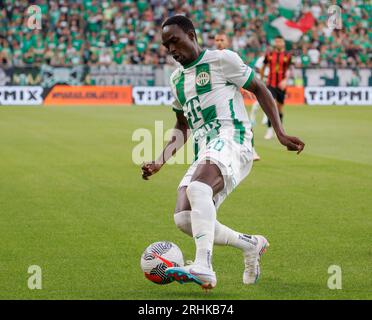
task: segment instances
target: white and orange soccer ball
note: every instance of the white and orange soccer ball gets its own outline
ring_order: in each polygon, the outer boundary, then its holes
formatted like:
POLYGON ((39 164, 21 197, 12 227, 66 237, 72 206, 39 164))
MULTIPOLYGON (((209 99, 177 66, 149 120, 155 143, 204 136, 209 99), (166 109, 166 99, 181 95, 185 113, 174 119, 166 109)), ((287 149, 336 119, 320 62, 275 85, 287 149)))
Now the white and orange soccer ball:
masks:
POLYGON ((142 255, 141 260, 141 267, 144 274, 146 278, 153 282, 157 284, 167 284, 174 281, 166 277, 165 270, 169 267, 177 267, 184 266, 184 261, 182 252, 179 247, 175 244, 171 242, 167 241, 161 241, 159 242, 155 242, 148 246, 142 255))

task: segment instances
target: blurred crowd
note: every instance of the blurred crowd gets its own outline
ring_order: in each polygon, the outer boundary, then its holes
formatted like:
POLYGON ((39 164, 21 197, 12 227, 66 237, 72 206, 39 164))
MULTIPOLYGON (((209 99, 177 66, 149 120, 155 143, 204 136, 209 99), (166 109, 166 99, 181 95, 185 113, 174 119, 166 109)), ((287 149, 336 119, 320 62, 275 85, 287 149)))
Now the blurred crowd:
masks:
MULTIPOLYGON (((166 17, 176 14, 185 14, 194 21, 200 44, 205 48, 214 48, 213 40, 216 33, 223 31, 231 38, 231 48, 239 53, 248 62, 254 61, 268 49, 275 34, 270 24, 279 14, 276 1, 228 0, 173 0, 169 1, 161 0, 138 1, 130 0, 53 0, 49 1, 43 0, 30 1, 24 0, 0 0, 0 66, 18 66, 48 64, 53 66, 130 64, 173 64, 172 60, 161 45, 161 23, 166 17), (27 9, 33 3, 41 8, 41 30, 29 28, 27 9)), ((323 0, 303 0, 302 12, 310 10, 317 21, 312 29, 302 36, 300 42, 286 44, 293 53, 296 66, 301 67, 317 66, 326 67, 332 66, 351 67, 372 67, 371 58, 372 47, 371 8, 370 1, 354 0, 333 1, 323 0), (342 7, 342 29, 333 31, 327 28, 328 7, 335 3, 342 7)))

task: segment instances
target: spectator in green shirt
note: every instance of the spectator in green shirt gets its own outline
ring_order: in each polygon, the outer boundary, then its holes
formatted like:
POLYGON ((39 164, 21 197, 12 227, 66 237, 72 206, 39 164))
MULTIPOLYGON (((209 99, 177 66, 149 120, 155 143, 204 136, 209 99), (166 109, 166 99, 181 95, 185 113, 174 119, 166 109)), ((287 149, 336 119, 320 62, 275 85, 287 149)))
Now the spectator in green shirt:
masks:
MULTIPOLYGON (((269 43, 279 33, 270 23, 279 16, 277 2, 265 0, 264 2, 222 0, 196 1, 187 0, 181 1, 151 0, 105 0, 53 1, 39 0, 35 3, 41 7, 43 29, 39 32, 31 31, 24 22, 24 13, 30 4, 28 1, 7 0, 6 5, 0 9, 0 37, 12 44, 3 55, 17 55, 17 62, 21 49, 27 63, 39 63, 42 49, 49 53, 58 47, 56 59, 52 59, 51 63, 59 61, 64 64, 74 64, 81 59, 81 63, 87 62, 90 53, 102 47, 110 48, 113 55, 113 60, 120 59, 116 53, 124 51, 126 57, 122 63, 141 63, 145 60, 161 64, 168 60, 161 55, 160 23, 168 16, 176 14, 186 14, 191 17, 197 30, 198 42, 206 49, 213 45, 213 38, 216 32, 223 29, 233 40, 233 49, 241 53, 243 59, 255 59, 265 52, 269 43), (74 59, 63 57, 69 42, 80 57, 74 59), (14 48, 13 41, 18 42, 17 53, 14 48), (37 39, 41 36, 41 42, 37 39)), ((296 45, 300 48, 315 46, 321 49, 319 60, 315 55, 299 51, 293 57, 305 67, 309 65, 309 57, 314 66, 342 66, 355 65, 360 67, 371 67, 372 33, 370 26, 372 21, 370 13, 371 7, 368 1, 356 0, 337 1, 343 8, 342 13, 343 29, 333 31, 327 28, 328 12, 328 1, 302 0, 303 8, 310 8, 316 17, 316 23, 312 29, 304 35, 296 45), (328 49, 322 49, 324 45, 328 49)), ((94 59, 98 58, 97 52, 94 59)))

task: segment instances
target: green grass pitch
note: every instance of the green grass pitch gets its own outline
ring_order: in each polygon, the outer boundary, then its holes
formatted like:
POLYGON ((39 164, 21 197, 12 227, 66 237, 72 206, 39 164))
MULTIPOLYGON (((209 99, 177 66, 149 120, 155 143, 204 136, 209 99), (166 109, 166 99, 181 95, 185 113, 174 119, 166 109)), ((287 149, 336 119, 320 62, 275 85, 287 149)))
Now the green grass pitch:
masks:
POLYGON ((256 126, 256 147, 263 160, 255 164, 249 177, 230 195, 217 213, 220 221, 242 232, 266 235, 271 244, 262 261, 262 277, 257 285, 245 287, 242 283, 243 260, 240 251, 227 247, 215 247, 214 265, 218 278, 218 286, 206 296, 197 285, 155 285, 144 278, 139 266, 140 256, 148 244, 162 240, 171 240, 181 247, 186 259, 193 259, 194 245, 192 240, 176 229, 172 219, 177 186, 188 165, 168 165, 149 181, 142 181, 139 167, 131 162, 132 149, 138 143, 131 140, 133 131, 140 126, 154 131, 154 120, 164 120, 166 129, 172 127, 175 120, 173 112, 165 107, 70 107, 38 108, 1 106, 0 114, 0 299, 353 299, 372 298, 372 107, 286 107, 285 123, 287 133, 301 137, 307 144, 301 156, 286 151, 276 140, 263 141, 264 127, 256 126), (42 269, 42 290, 30 290, 27 286, 29 265, 39 265, 42 269), (342 290, 330 290, 327 286, 329 265, 339 265, 342 269, 342 290))

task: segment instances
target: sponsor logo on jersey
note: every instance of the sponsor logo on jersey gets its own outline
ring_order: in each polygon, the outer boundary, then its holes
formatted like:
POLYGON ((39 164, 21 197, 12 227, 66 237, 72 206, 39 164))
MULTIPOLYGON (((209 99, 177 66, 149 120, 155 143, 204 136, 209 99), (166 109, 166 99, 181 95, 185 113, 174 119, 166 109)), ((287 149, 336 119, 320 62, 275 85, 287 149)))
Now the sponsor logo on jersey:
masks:
POLYGON ((219 130, 221 126, 221 123, 218 121, 213 121, 206 123, 201 126, 193 132, 193 138, 195 142, 202 140, 207 134, 211 134, 213 130, 217 136, 218 132, 219 134, 219 130))

